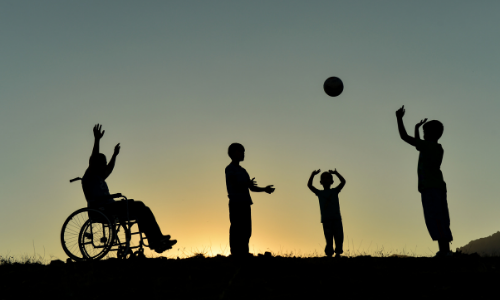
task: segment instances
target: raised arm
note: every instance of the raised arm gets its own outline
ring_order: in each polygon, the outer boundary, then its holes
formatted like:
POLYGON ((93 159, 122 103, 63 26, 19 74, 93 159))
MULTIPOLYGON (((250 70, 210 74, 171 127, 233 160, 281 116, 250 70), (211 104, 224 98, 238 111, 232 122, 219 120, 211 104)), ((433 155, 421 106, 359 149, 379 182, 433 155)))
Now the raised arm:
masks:
POLYGON ((95 156, 100 153, 99 148, 100 140, 103 136, 105 131, 104 130, 101 132, 102 125, 98 124, 96 124, 93 129, 94 139, 94 144, 91 156, 95 156))
POLYGON ((110 161, 106 167, 104 178, 105 179, 111 174, 114 168, 116 160, 117 155, 119 154, 120 149, 120 145, 119 143, 115 146, 113 155, 110 161))
POLYGON ((320 173, 321 170, 319 169, 312 172, 308 181, 307 187, 314 193, 316 194, 318 190, 313 185, 313 180, 316 175, 320 173))
POLYGON ((339 178, 340 182, 339 186, 337 186, 338 191, 340 192, 343 188, 345 186, 346 182, 345 178, 335 169, 334 171, 330 170, 329 171, 330 174, 334 174, 335 175, 339 178))
POLYGON ((428 118, 421 120, 420 122, 415 125, 415 132, 414 136, 416 140, 420 140, 419 129, 425 122, 426 124, 427 119, 428 118))
POLYGON ((396 115, 397 119, 399 133, 402 140, 410 144, 411 145, 415 146, 415 139, 407 134, 403 121, 403 117, 405 113, 404 104, 400 109, 396 111, 396 115))

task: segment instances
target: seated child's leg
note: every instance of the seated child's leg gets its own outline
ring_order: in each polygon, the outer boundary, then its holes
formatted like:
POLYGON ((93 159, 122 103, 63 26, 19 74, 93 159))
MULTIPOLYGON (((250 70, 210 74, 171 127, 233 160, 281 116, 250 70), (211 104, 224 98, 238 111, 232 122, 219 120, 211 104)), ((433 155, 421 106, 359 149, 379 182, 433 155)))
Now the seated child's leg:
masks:
POLYGON ((149 207, 145 206, 143 202, 139 201, 129 200, 124 201, 118 201, 111 203, 107 205, 119 218, 123 220, 127 220, 127 205, 128 207, 128 216, 130 220, 137 220, 138 225, 140 231, 144 232, 144 233, 148 239, 149 244, 153 244, 159 239, 163 236, 154 216, 152 212, 149 207))
POLYGON ((333 231, 333 235, 335 240, 335 253, 338 254, 342 254, 343 252, 343 247, 344 235, 342 221, 341 219, 338 219, 334 221, 333 231))
POLYGON ((157 222, 153 213, 150 208, 146 206, 143 202, 139 201, 134 201, 132 207, 129 206, 129 210, 131 210, 135 212, 137 216, 138 225, 140 230, 144 232, 150 243, 154 243, 159 238, 163 237, 161 230, 157 222))
POLYGON ((333 221, 325 221, 324 220, 323 225, 324 234, 326 242, 325 253, 328 256, 332 256, 334 253, 333 245, 334 233, 334 225, 333 221))

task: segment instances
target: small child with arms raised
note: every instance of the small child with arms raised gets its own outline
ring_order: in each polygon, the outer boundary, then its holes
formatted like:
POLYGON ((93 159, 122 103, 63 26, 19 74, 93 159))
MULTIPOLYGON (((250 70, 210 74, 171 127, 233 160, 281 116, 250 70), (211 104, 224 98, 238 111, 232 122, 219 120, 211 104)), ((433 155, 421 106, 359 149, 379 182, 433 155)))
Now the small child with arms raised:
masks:
POLYGON ((308 182, 308 188, 318 197, 320 206, 321 217, 321 221, 323 225, 324 235, 326 240, 325 255, 331 257, 335 252, 335 257, 339 257, 343 252, 343 243, 344 237, 338 195, 347 181, 336 170, 322 173, 321 176, 320 184, 323 185, 324 190, 319 190, 313 186, 313 179, 315 175, 319 174, 320 170, 319 169, 312 172, 308 182), (340 180, 340 184, 335 188, 330 188, 334 181, 332 174, 335 174, 340 180), (335 251, 333 248, 333 240, 335 240, 335 251))

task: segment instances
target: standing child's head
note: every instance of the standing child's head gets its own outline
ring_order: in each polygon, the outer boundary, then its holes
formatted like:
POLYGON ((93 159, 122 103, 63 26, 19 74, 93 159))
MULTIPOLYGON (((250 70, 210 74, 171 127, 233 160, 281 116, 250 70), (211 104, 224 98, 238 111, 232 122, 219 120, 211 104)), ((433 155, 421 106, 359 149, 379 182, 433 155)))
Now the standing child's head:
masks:
POLYGON ((244 159, 244 154, 245 150, 243 146, 241 144, 237 143, 233 143, 229 146, 228 150, 228 154, 232 161, 237 161, 235 162, 243 161, 244 159))
POLYGON ((320 183, 324 188, 325 189, 329 189, 330 187, 333 183, 334 182, 332 174, 331 174, 328 172, 323 172, 321 175, 320 179, 320 183))
POLYGON ((433 141, 437 141, 442 135, 444 130, 444 126, 443 125, 440 121, 436 120, 432 120, 428 122, 426 122, 423 126, 424 137, 423 135, 424 140, 433 141))

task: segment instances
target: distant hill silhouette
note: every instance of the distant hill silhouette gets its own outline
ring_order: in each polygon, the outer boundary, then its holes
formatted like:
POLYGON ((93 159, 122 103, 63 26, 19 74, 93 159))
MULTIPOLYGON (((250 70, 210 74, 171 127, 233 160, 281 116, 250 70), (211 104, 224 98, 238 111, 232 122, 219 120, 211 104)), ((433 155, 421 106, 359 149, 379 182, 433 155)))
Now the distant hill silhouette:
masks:
POLYGON ((500 256, 500 231, 498 231, 490 236, 471 241, 466 245, 457 249, 457 251, 460 251, 464 253, 470 254, 476 252, 482 256, 500 256))

